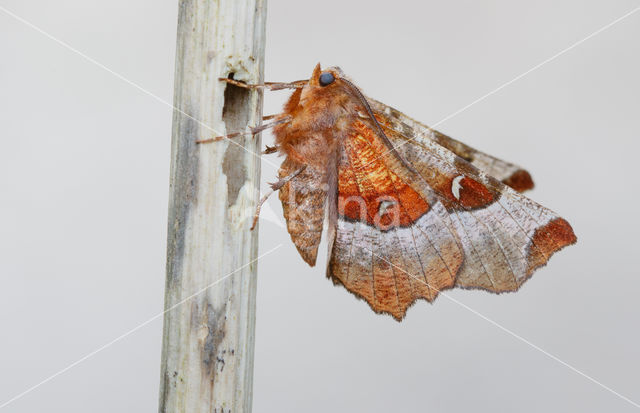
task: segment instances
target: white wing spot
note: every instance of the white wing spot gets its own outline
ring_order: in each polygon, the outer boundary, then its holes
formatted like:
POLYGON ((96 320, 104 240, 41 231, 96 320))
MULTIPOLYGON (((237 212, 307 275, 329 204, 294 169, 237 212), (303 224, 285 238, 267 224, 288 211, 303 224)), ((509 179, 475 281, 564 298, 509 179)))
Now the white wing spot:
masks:
POLYGON ((462 189, 461 180, 465 177, 462 175, 455 177, 452 182, 452 187, 451 189, 452 193, 457 200, 460 200, 460 189, 462 189))
POLYGON ((381 218, 386 212, 388 208, 396 204, 395 203, 394 201, 384 200, 382 201, 381 201, 379 205, 379 209, 378 213, 381 218))
POLYGON ((368 114, 365 113, 358 110, 357 113, 357 114, 360 118, 367 119, 369 118, 368 114))

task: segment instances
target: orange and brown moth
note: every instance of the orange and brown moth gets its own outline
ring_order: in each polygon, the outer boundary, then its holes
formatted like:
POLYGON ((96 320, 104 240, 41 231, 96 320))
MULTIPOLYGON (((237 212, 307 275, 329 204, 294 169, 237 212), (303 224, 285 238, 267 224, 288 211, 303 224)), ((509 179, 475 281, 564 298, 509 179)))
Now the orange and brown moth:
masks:
POLYGON ((328 226, 329 261, 326 276, 367 302, 376 313, 388 313, 399 321, 418 298, 432 302, 442 290, 455 287, 482 289, 498 293, 516 290, 558 250, 577 241, 567 220, 520 194, 534 186, 529 173, 517 166, 483 153, 426 126, 382 103, 365 96, 337 66, 322 70, 318 63, 309 80, 261 85, 248 85, 228 79, 222 79, 236 86, 251 88, 264 87, 274 89, 295 88, 282 113, 271 117, 271 122, 253 129, 253 134, 273 126, 276 147, 267 149, 266 153, 277 152, 285 156, 279 172, 279 181, 271 186, 279 194, 290 235, 301 256, 310 265, 314 267, 324 225, 328 226))

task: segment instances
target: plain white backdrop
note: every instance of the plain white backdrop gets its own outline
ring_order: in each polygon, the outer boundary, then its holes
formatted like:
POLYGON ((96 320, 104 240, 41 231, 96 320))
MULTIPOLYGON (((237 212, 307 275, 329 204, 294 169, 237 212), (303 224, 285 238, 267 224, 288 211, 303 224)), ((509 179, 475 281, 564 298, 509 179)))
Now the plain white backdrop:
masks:
MULTIPOLYGON (((0 405, 162 311, 163 303, 171 109, 0 10, 0 209, 2 220, 0 243, 0 405)), ((639 269, 637 265, 639 223, 637 219, 640 87, 640 12, 625 19, 438 126, 440 130, 475 147, 526 167, 532 174, 537 187, 529 196, 565 217, 574 227, 579 243, 559 253, 516 294, 495 295, 476 291, 450 291, 448 295, 619 393, 640 404, 639 269)), ((442 412, 637 411, 635 406, 445 297, 413 306, 402 324, 381 316, 324 277, 325 252, 311 269, 299 257, 284 228, 272 219, 261 221, 260 248, 264 252, 282 243, 283 247, 259 262, 254 412, 442 412)), ((268 8, 266 80, 284 81, 306 78, 316 63, 340 66, 369 95, 432 125, 639 6, 638 1, 471 1, 271 1, 268 8)), ((172 101, 177 1, 126 0, 87 0, 41 1, 0 0, 2 6, 165 100, 172 101)), ((160 318, 49 381, 4 408, 8 412, 152 412, 157 410, 162 322, 160 318)), ((288 92, 272 92, 265 99, 265 113, 278 112, 288 92)), ((263 182, 274 180, 277 170, 263 162, 263 182)), ((269 204, 278 218, 282 212, 275 197, 269 204)))

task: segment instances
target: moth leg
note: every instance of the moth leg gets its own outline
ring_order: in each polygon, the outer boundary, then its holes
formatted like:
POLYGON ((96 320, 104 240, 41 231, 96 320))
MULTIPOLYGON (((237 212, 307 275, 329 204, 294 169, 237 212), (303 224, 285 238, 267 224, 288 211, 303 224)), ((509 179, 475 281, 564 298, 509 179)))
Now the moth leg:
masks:
POLYGON ((306 167, 306 165, 304 165, 289 175, 281 179, 274 183, 270 184, 271 189, 261 198, 256 208, 252 225, 250 229, 253 230, 258 222, 260 212, 262 206, 271 195, 279 190, 288 182, 294 178, 302 172, 306 167))
POLYGON ((235 86, 251 90, 256 89, 264 88, 269 90, 296 89, 304 87, 308 80, 300 80, 292 82, 264 82, 264 84, 250 84, 232 79, 226 78, 219 78, 220 81, 223 81, 235 86))
POLYGON ((249 127, 249 130, 247 131, 236 132, 221 136, 217 136, 212 138, 201 139, 196 141, 197 144, 208 143, 219 141, 225 139, 229 139, 240 136, 244 136, 249 135, 254 136, 259 133, 267 129, 271 128, 280 124, 287 123, 291 121, 291 116, 285 116, 271 122, 260 125, 256 127, 249 127))
POLYGON ((278 148, 275 146, 270 146, 266 145, 266 147, 262 154, 270 154, 274 153, 278 151, 278 148))

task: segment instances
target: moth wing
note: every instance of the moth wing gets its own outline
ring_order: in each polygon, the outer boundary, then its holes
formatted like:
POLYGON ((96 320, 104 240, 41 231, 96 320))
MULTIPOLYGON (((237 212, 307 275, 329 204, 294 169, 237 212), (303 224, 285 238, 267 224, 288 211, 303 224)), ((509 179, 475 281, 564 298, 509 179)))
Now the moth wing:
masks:
POLYGON ((338 210, 334 240, 328 267, 328 276, 368 302, 374 311, 389 313, 397 319, 404 317, 407 309, 415 300, 422 298, 432 301, 441 290, 455 286, 484 289, 494 292, 516 291, 535 269, 545 264, 553 253, 577 240, 571 226, 555 213, 530 200, 428 137, 402 135, 411 127, 397 119, 378 112, 377 117, 395 151, 376 133, 369 119, 356 119, 353 133, 342 143, 338 160, 338 210), (393 217, 385 217, 391 204, 396 206, 393 217), (351 200, 361 197, 364 207, 351 200))
MULTIPOLYGON (((327 195, 326 179, 322 171, 308 167, 287 183, 279 191, 279 197, 281 201, 288 231, 300 255, 309 265, 314 266, 316 261, 318 248, 321 240, 327 195)), ((284 160, 278 173, 281 179, 293 173, 303 165, 288 157, 284 160)))
POLYGON ((357 122, 358 131, 344 140, 338 150, 337 165, 337 198, 335 214, 330 213, 333 230, 327 274, 336 284, 341 284, 358 297, 366 300, 375 312, 390 314, 397 319, 402 319, 407 309, 412 303, 421 298, 432 301, 440 290, 452 287, 455 283, 457 271, 463 262, 463 252, 454 233, 449 230, 447 213, 442 204, 430 205, 425 196, 409 185, 399 162, 388 155, 386 161, 378 158, 384 149, 372 130, 361 122, 357 122))
POLYGON ((401 112, 376 100, 367 98, 375 112, 406 126, 403 135, 411 137, 416 135, 426 139, 430 139, 462 158, 487 174, 509 186, 519 192, 523 192, 531 189, 535 186, 529 173, 524 169, 519 166, 495 157, 473 148, 461 142, 439 132, 415 120, 401 112))

